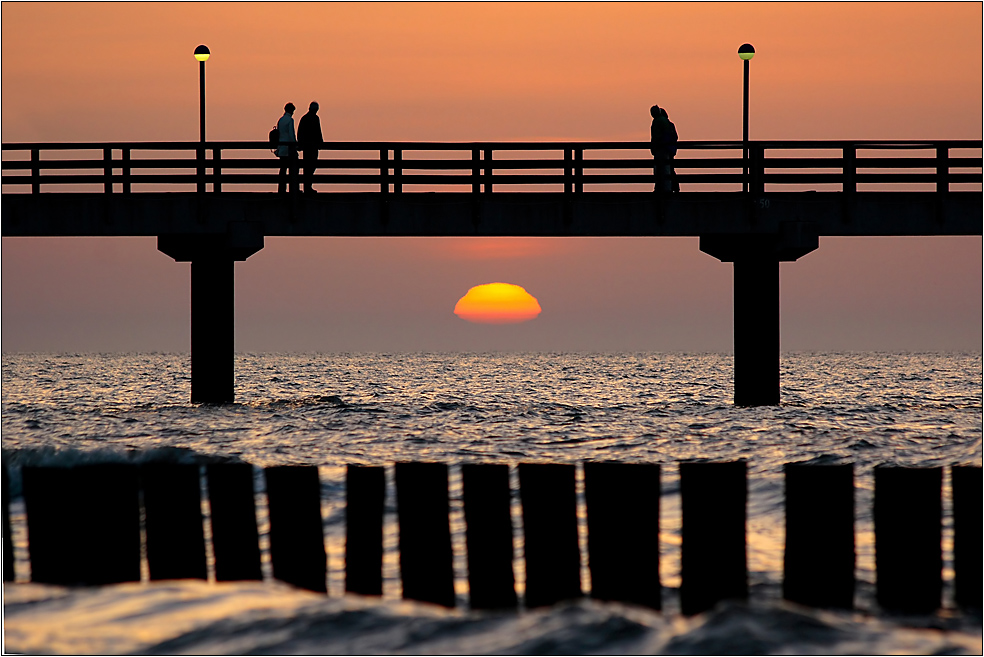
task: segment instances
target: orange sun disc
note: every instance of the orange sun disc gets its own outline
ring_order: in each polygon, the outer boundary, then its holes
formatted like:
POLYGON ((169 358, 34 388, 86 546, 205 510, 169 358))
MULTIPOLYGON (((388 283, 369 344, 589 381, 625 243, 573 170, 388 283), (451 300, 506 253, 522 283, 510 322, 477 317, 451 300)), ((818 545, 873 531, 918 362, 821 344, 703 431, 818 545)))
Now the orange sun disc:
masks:
POLYGON ((456 315, 468 322, 492 324, 505 324, 525 322, 535 318, 542 312, 538 301, 521 286, 497 282, 473 287, 457 303, 454 309, 456 315))

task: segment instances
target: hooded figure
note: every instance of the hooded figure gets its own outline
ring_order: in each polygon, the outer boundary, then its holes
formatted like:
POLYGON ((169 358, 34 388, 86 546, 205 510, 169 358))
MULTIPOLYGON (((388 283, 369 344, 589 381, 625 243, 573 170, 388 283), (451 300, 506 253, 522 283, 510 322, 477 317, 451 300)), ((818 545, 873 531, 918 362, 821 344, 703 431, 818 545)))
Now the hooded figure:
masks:
POLYGON ((680 191, 679 185, 673 165, 673 161, 678 150, 677 148, 678 136, 675 126, 669 119, 665 109, 660 108, 661 119, 665 122, 662 126, 662 139, 664 151, 668 157, 668 165, 671 184, 671 189, 674 193, 680 191))
POLYGON ((651 126, 651 153, 654 158, 654 173, 656 180, 654 191, 672 191, 670 161, 676 150, 676 131, 674 126, 670 123, 666 114, 657 104, 651 107, 650 113, 653 119, 651 126), (669 151, 672 146, 672 153, 669 151))

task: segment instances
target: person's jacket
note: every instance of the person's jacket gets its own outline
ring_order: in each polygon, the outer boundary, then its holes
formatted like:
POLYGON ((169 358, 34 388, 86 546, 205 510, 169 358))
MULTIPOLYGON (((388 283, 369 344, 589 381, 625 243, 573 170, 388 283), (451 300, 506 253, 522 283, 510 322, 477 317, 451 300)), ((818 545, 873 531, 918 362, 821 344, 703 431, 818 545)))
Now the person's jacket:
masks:
POLYGON ((673 157, 677 152, 677 147, 678 135, 674 124, 665 117, 653 118, 651 129, 651 154, 655 157, 673 157))
POLYGON ((293 144, 297 141, 295 133, 295 129, 293 117, 290 113, 285 112, 278 122, 279 139, 280 145, 277 149, 277 157, 286 157, 290 154, 291 148, 288 144, 293 144))
POLYGON ((297 132, 297 140, 301 150, 305 150, 305 146, 317 146, 324 142, 321 129, 320 119, 316 114, 309 111, 299 121, 297 132))

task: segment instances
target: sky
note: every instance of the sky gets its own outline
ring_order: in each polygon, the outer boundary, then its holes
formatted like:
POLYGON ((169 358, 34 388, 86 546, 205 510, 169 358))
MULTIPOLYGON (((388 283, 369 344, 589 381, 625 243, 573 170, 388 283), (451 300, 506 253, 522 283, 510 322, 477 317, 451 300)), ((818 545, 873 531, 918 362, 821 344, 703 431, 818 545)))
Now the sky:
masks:
MULTIPOLYGON (((326 140, 450 141, 649 140, 650 104, 666 107, 682 139, 740 139, 742 64, 736 48, 747 41, 757 48, 751 65, 750 132, 751 139, 982 139, 982 7, 980 3, 343 3, 2 3, 2 141, 192 141, 198 138, 198 65, 191 54, 199 43, 208 44, 208 139, 263 140, 289 100, 301 108, 317 99, 326 140)), ((238 351, 729 351, 732 346, 732 267, 699 252, 696 239, 444 239, 267 238, 265 249, 236 266, 236 346, 238 351), (456 304, 473 286, 495 282, 523 286, 542 309, 530 322, 478 325, 453 314, 456 304)), ((781 267, 782 346, 788 350, 980 350, 982 342, 982 242, 980 237, 822 238, 819 250, 781 267)), ((185 351, 189 350, 189 267, 158 252, 153 238, 2 238, 2 351, 185 351)))

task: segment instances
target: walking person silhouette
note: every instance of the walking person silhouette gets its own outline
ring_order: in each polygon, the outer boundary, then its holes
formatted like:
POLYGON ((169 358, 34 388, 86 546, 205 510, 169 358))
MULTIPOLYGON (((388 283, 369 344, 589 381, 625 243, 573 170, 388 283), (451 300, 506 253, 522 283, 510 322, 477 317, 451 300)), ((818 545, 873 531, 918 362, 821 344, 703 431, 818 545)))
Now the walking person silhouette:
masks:
POLYGON ((679 186, 674 182, 675 175, 671 163, 677 151, 677 134, 674 124, 669 121, 666 111, 655 105, 649 110, 653 119, 651 126, 651 153, 654 158, 654 171, 656 182, 653 191, 679 191, 679 186))
POLYGON ((317 193, 313 186, 313 176, 317 166, 320 147, 323 141, 320 119, 317 115, 319 104, 313 101, 309 106, 309 110, 299 121, 297 132, 297 139, 299 148, 303 153, 303 181, 305 193, 317 193))
POLYGON ((278 120, 279 144, 276 153, 281 161, 279 176, 278 193, 287 193, 288 169, 289 169, 291 191, 298 191, 298 183, 297 142, 293 117, 295 106, 289 102, 284 107, 284 115, 278 120))

